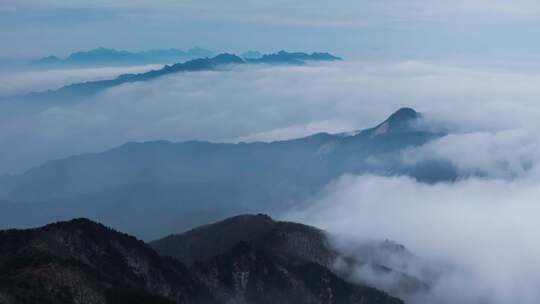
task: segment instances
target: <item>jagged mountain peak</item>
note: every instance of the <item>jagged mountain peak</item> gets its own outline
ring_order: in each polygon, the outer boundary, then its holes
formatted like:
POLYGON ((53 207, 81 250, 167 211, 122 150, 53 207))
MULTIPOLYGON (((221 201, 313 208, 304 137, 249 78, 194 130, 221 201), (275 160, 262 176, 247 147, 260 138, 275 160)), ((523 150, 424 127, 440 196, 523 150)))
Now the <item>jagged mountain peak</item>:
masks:
POLYGON ((412 131, 415 123, 422 115, 413 109, 408 107, 404 107, 399 109, 391 115, 383 122, 374 128, 366 130, 370 137, 375 137, 390 134, 407 132, 412 131))
POLYGON ((406 107, 404 107, 399 109, 391 115, 389 117, 386 121, 386 122, 395 123, 408 121, 417 119, 421 117, 421 114, 416 111, 412 108, 406 107))
POLYGON ((245 63, 243 59, 234 54, 226 53, 222 53, 212 58, 213 63, 224 64, 240 64, 245 63))

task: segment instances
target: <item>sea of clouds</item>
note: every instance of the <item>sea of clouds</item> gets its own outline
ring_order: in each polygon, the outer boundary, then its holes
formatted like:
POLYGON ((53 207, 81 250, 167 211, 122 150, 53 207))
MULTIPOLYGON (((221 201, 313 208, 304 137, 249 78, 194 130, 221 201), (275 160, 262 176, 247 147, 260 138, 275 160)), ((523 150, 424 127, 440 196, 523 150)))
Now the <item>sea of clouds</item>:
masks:
POLYGON ((195 139, 225 142, 282 140, 322 132, 336 133, 374 126, 400 107, 412 107, 424 114, 430 128, 447 131, 449 135, 420 147, 405 150, 402 154, 403 163, 412 164, 428 159, 447 160, 457 167, 462 177, 453 183, 424 184, 407 177, 391 176, 344 176, 333 182, 313 198, 314 204, 309 209, 289 211, 284 217, 317 226, 351 241, 389 239, 405 244, 412 252, 427 261, 450 265, 447 271, 430 282, 430 292, 410 299, 414 303, 540 303, 540 251, 539 222, 540 171, 538 167, 540 142, 537 130, 540 126, 540 73, 529 70, 509 70, 501 68, 451 66, 438 63, 413 61, 393 63, 346 62, 320 65, 239 67, 226 70, 178 74, 147 82, 127 84, 110 89, 88 99, 53 105, 37 111, 22 111, 0 121, 0 173, 16 173, 40 164, 47 160, 80 153, 97 152, 130 141, 165 140, 178 141, 195 139))
MULTIPOLYGON (((540 109, 537 105, 540 94, 540 74, 528 71, 517 72, 500 69, 458 67, 423 62, 380 63, 345 62, 334 64, 276 67, 240 67, 229 70, 178 74, 152 81, 127 84, 110 89, 86 100, 52 104, 37 111, 9 114, 5 110, 0 124, 0 173, 17 173, 50 159, 64 157, 75 154, 101 151, 129 141, 144 141, 160 139, 179 141, 195 139, 226 142, 279 140, 299 137, 319 132, 341 132, 370 127, 378 123, 400 107, 409 106, 425 114, 432 125, 460 134, 446 141, 472 141, 470 146, 479 141, 488 141, 497 146, 517 144, 520 150, 523 142, 532 147, 537 141, 535 131, 539 125, 540 109)), ((440 153, 461 153, 461 150, 445 150, 440 153)), ((55 78, 46 74, 40 74, 42 79, 55 78)), ((415 155, 411 155, 407 161, 414 162, 415 155)), ((27 83, 30 87, 34 82, 31 77, 27 83)), ((508 147, 507 151, 513 154, 513 147, 508 147)))

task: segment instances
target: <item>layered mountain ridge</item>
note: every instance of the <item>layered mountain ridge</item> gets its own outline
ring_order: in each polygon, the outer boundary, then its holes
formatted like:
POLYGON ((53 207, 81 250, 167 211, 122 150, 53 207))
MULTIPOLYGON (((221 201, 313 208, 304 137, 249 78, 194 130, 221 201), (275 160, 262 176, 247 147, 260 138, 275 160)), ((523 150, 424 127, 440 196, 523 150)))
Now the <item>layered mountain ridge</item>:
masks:
POLYGON ((221 255, 231 250, 240 243, 248 243, 248 247, 263 251, 286 260, 292 264, 310 262, 326 267, 339 276, 347 280, 357 281, 361 280, 367 284, 374 281, 373 277, 385 278, 392 283, 382 284, 371 283, 375 287, 386 291, 392 294, 406 297, 416 293, 429 290, 428 284, 420 279, 402 269, 402 265, 411 265, 417 262, 413 254, 408 251, 404 246, 390 241, 360 242, 356 250, 345 252, 338 249, 333 236, 324 231, 311 226, 285 221, 277 221, 266 215, 261 214, 253 215, 247 215, 236 216, 211 224, 202 226, 179 234, 173 234, 163 238, 149 243, 159 254, 176 258, 186 265, 194 265, 212 260, 214 256, 221 255), (357 276, 352 280, 352 272, 361 273, 372 273, 362 278, 357 276), (395 264, 396 259, 401 262, 395 264))
POLYGON ((428 183, 455 178, 455 170, 446 163, 427 162, 409 166, 401 162, 401 151, 427 143, 444 135, 417 127, 421 115, 410 109, 402 109, 374 128, 356 132, 351 135, 321 133, 299 139, 266 143, 216 143, 193 141, 176 143, 165 141, 129 143, 101 153, 80 155, 52 161, 21 174, 0 179, 0 202, 2 227, 26 227, 81 216, 89 217, 147 240, 155 238, 168 231, 178 231, 239 213, 267 213, 274 215, 290 208, 305 206, 316 193, 332 180, 344 174, 407 175, 428 183), (154 220, 149 222, 143 219, 151 213, 154 220))
MULTIPOLYGON (((269 304, 274 303, 329 303, 403 303, 401 301, 373 288, 345 281, 325 266, 305 258, 306 247, 296 247, 289 251, 275 251, 250 241, 237 241, 226 249, 186 267, 180 261, 159 255, 148 245, 132 237, 86 219, 77 219, 66 222, 61 222, 34 229, 0 231, 0 302, 8 304, 17 303, 196 303, 204 304, 219 303, 269 304)), ((310 239, 308 234, 316 228, 301 225, 303 229, 295 234, 297 240, 308 237, 307 245, 324 246, 319 239, 310 239)), ((240 225, 243 229, 249 229, 258 221, 268 222, 273 220, 259 216, 243 216, 240 225)), ((288 238, 295 233, 290 231, 277 236, 276 242, 288 242, 288 238)), ((238 223, 238 218, 228 220, 238 223)))
POLYGON ((333 61, 342 59, 327 53, 314 53, 310 54, 300 52, 292 53, 281 51, 275 54, 270 54, 264 55, 259 58, 242 58, 234 54, 224 53, 211 57, 206 57, 194 59, 181 63, 177 63, 170 65, 165 65, 162 69, 136 74, 124 74, 114 79, 106 80, 92 81, 67 85, 59 89, 32 93, 18 97, 24 100, 46 100, 50 101, 67 100, 73 102, 74 98, 86 97, 115 86, 127 83, 147 81, 171 74, 183 72, 190 72, 214 70, 220 68, 224 68, 231 65, 254 64, 291 64, 300 65, 310 61, 333 61))
POLYGON ((45 57, 32 61, 31 65, 35 67, 57 68, 62 67, 77 67, 117 65, 149 64, 150 63, 171 63, 178 62, 182 60, 209 57, 213 55, 212 51, 198 47, 194 47, 187 50, 171 49, 158 49, 136 52, 99 47, 86 51, 79 51, 71 54, 63 59, 53 55, 45 57))

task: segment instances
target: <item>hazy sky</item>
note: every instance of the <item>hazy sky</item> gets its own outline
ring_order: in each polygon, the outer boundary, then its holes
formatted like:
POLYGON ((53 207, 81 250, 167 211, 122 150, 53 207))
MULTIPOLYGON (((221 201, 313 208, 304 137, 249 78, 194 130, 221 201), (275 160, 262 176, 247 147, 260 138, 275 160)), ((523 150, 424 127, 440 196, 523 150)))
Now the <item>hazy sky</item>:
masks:
POLYGON ((301 0, 294 1, 228 0, 183 1, 161 0, 148 1, 136 0, 97 1, 83 0, 0 0, 0 58, 31 57, 53 54, 65 55, 73 51, 101 46, 136 50, 140 49, 173 47, 186 48, 197 45, 220 51, 239 51, 250 49, 273 51, 278 49, 331 51, 349 58, 450 59, 482 59, 499 60, 536 57, 540 50, 540 44, 536 38, 540 31, 540 2, 533 0, 455 0, 451 1, 439 0, 343 0, 335 1, 301 0))

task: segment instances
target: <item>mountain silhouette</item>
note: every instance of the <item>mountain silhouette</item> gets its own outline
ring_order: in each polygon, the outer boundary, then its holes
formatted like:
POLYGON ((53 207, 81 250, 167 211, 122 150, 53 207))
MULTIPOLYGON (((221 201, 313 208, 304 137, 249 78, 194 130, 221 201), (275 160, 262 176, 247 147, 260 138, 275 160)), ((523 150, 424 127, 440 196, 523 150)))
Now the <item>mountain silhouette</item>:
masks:
MULTIPOLYGON (((397 304, 403 302, 374 288, 347 282, 322 265, 298 258, 292 260, 249 242, 238 242, 229 249, 204 261, 199 261, 188 267, 173 258, 160 256, 148 245, 130 236, 113 230, 84 218, 60 222, 33 229, 0 231, 0 301, 7 304, 26 303, 170 303, 216 304, 237 303, 253 304, 270 303, 298 304, 365 303, 397 304)), ((251 229, 250 223, 245 223, 243 229, 251 229)))
POLYGON ((213 52, 199 47, 195 47, 185 51, 177 49, 158 49, 136 52, 99 47, 86 51, 81 51, 73 53, 64 59, 61 59, 53 55, 35 60, 30 63, 33 67, 49 68, 76 67, 84 67, 115 66, 145 64, 168 63, 174 63, 186 60, 209 57, 213 56, 213 52))
MULTIPOLYGON (((110 80, 106 80, 92 81, 68 85, 56 90, 30 93, 24 96, 19 97, 21 101, 36 100, 41 102, 46 101, 51 101, 58 102, 63 100, 67 100, 73 102, 73 99, 89 96, 106 89, 126 83, 146 81, 167 75, 183 72, 189 72, 213 70, 220 68, 224 68, 231 65, 254 64, 303 64, 307 61, 313 60, 320 61, 326 61, 341 60, 339 58, 327 53, 290 53, 283 51, 276 54, 265 55, 257 59, 243 59, 233 54, 224 53, 210 58, 200 58, 181 63, 165 66, 161 69, 137 74, 125 74, 110 80)), ((112 57, 122 56, 123 53, 105 49, 92 50, 92 53, 113 53, 112 57)), ((83 55, 71 55, 77 58, 83 55)))
POLYGON ((239 213, 267 213, 271 215, 290 209, 309 205, 312 197, 331 181, 345 174, 407 175, 423 182, 449 181, 456 177, 456 169, 444 162, 429 161, 408 165, 401 162, 403 149, 419 146, 445 135, 419 127, 420 114, 410 115, 412 110, 399 110, 386 121, 374 128, 349 134, 333 134, 321 133, 297 139, 267 143, 216 143, 196 141, 180 142, 157 141, 125 144, 101 153, 79 155, 47 162, 24 173, 0 179, 0 199, 7 203, 0 203, 0 226, 5 227, 26 227, 79 216, 89 217, 147 240, 155 238, 168 231, 177 231, 239 213), (378 130, 386 123, 390 125, 384 133, 378 130), (153 221, 144 220, 151 214, 153 221))

